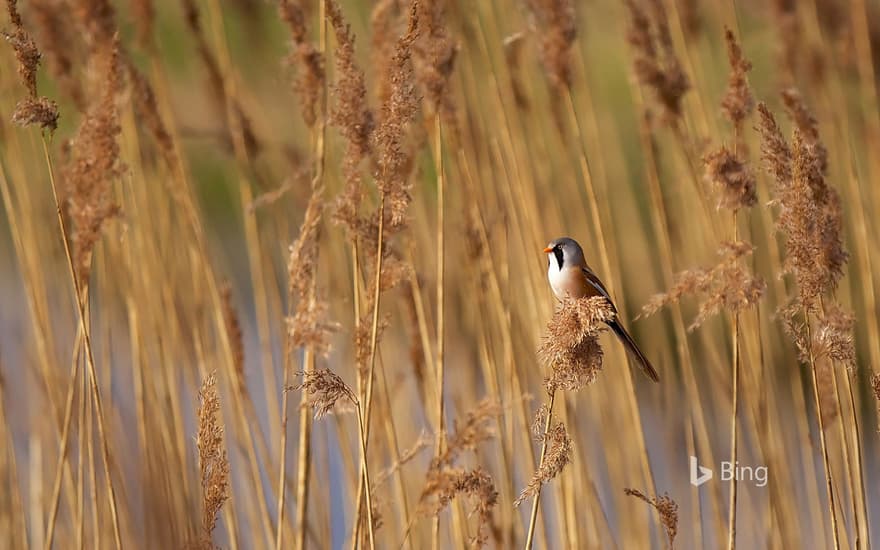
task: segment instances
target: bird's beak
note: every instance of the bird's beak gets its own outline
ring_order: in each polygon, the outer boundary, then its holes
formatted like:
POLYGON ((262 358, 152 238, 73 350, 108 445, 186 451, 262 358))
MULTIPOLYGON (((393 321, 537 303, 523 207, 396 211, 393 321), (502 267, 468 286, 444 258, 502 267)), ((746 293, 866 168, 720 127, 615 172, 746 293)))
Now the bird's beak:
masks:
POLYGON ((547 247, 543 249, 544 254, 545 253, 550 253, 554 250, 553 249, 552 247, 547 247))

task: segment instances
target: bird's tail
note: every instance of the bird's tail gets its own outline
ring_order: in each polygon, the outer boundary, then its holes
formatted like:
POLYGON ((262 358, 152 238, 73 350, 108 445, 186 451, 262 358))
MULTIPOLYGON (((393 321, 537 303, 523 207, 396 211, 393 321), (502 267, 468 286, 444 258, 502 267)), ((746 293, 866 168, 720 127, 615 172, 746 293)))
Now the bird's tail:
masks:
POLYGON ((649 378, 655 382, 659 382, 659 377, 657 372, 649 361, 644 355, 628 333, 616 318, 607 322, 608 325, 623 344, 628 352, 637 363, 642 370, 649 378))

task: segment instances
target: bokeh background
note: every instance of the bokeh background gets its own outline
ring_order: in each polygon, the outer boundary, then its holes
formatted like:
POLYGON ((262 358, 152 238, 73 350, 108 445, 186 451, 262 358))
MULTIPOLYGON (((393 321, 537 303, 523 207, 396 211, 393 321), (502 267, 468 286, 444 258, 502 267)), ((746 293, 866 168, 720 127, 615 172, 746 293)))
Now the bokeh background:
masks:
POLYGON ((880 7, 871 1, 741 2, 671 0, 566 2, 562 0, 408 2, 208 0, 21 0, 0 23, 7 43, 0 50, 0 477, 0 538, 10 547, 368 547, 400 547, 523 546, 535 518, 535 548, 722 548, 734 522, 739 546, 750 548, 868 548, 880 522, 877 402, 871 378, 880 366, 877 294, 880 7), (556 392, 552 420, 566 426, 570 448, 547 445, 561 456, 561 472, 547 472, 536 516, 530 499, 513 506, 541 463, 541 445, 531 432, 536 411, 550 400, 544 383, 551 370, 536 354, 557 304, 546 281, 545 244, 562 234, 576 238, 612 295, 625 325, 661 374, 657 385, 630 368, 620 343, 603 334, 604 369, 580 390, 556 392), (799 294, 799 279, 784 269, 790 251, 774 176, 766 171, 756 102, 764 102, 790 143, 795 128, 827 152, 826 184, 840 196, 840 228, 849 263, 795 332, 808 334, 810 361, 786 332, 778 311, 799 294), (653 296, 674 287, 681 271, 718 265, 720 243, 738 239, 754 244, 754 252, 728 261, 734 282, 705 285, 651 316, 636 318, 653 296), (756 187, 756 203, 732 214, 702 159, 724 144, 756 187), (734 346, 738 351, 737 459, 741 465, 769 467, 768 486, 739 482, 735 518, 729 517, 731 484, 717 479, 719 463, 732 457, 734 346), (306 405, 310 395, 295 387, 316 369, 330 369, 353 391, 319 420, 306 405), (744 117, 735 124, 721 106, 732 81, 726 28, 752 67, 739 75, 754 100, 739 96, 744 117), (57 101, 57 130, 41 129, 38 117, 22 128, 21 100, 57 101), (24 32, 42 54, 33 91, 19 68, 24 32), (688 482, 690 455, 716 470, 716 479, 696 489, 688 482), (763 296, 742 309, 742 273, 760 277, 763 296), (378 219, 383 219, 381 293, 375 293, 378 219), (830 331, 826 313, 835 303, 854 319, 830 331), (822 348, 822 333, 852 352, 843 360, 822 348), (364 450, 373 512, 360 499, 364 450), (687 327, 714 299, 719 311, 692 331, 687 327), (623 491, 628 487, 659 499, 663 513, 623 491), (88 318, 88 344, 79 321, 88 318))

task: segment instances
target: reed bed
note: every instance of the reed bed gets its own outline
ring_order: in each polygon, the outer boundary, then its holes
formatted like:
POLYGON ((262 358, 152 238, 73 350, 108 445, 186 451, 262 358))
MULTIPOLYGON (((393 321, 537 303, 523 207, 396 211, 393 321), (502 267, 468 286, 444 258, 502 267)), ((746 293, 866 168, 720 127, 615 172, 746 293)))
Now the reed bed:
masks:
POLYGON ((880 180, 880 8, 872 2, 692 2, 681 0, 471 2, 439 0, 158 1, 8 0, 0 28, 0 459, 0 539, 11 548, 736 548, 871 548, 880 524, 880 308, 878 304, 880 180), (547 283, 545 244, 562 234, 576 238, 613 297, 556 301, 547 283), (661 375, 657 385, 638 374, 603 324, 618 315, 661 375), (690 482, 695 463, 712 469, 716 477, 699 486, 690 482))

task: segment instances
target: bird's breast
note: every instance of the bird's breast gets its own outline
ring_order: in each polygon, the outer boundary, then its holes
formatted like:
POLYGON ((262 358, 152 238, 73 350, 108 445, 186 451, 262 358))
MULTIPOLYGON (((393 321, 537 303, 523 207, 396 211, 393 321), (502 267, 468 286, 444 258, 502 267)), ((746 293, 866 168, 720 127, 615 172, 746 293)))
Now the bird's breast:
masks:
POLYGON ((567 295, 573 298, 581 298, 588 294, 590 289, 580 268, 570 268, 558 269, 551 260, 548 270, 548 279, 556 297, 562 300, 567 295))

